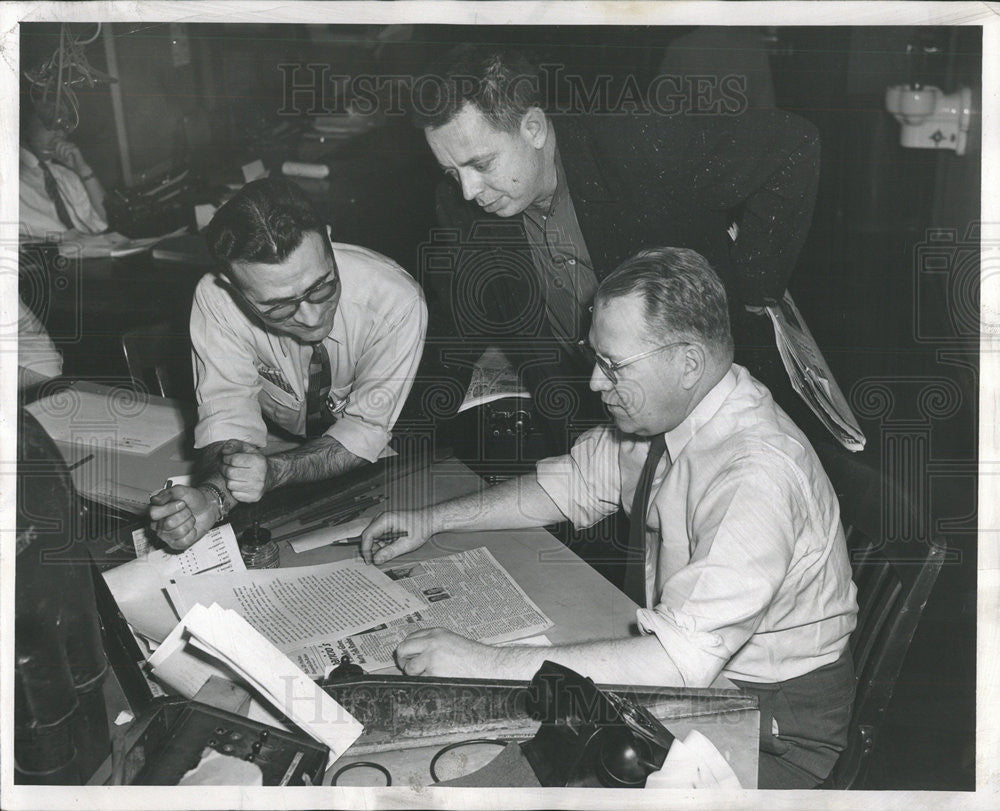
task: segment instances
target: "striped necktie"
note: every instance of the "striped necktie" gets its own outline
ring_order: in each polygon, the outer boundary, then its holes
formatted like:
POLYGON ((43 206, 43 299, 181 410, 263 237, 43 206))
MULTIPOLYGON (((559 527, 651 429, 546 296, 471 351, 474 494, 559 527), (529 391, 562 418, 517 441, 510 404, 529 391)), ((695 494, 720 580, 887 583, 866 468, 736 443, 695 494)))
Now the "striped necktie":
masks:
POLYGON ((322 341, 314 344, 309 366, 309 376, 306 399, 307 412, 306 427, 306 435, 311 438, 321 435, 333 422, 333 416, 328 407, 327 401, 331 386, 331 369, 329 355, 322 341))
POLYGON ((645 571, 646 549, 646 517, 651 490, 655 472, 662 456, 666 454, 668 470, 671 463, 670 455, 666 450, 665 435, 657 434, 650 443, 645 462, 639 478, 633 499, 630 521, 629 539, 627 552, 625 577, 623 589, 630 598, 642 607, 646 607, 646 584, 645 571))

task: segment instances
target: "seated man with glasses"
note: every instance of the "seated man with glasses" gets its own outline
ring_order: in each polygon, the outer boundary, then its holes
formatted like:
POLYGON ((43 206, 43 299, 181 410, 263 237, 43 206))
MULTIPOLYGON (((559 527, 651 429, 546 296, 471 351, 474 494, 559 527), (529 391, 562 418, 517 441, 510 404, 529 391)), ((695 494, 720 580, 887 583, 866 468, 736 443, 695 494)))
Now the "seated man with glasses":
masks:
POLYGON ((217 212, 206 232, 207 244, 220 269, 202 278, 195 292, 190 324, 198 411, 194 445, 199 451, 197 487, 173 486, 153 496, 150 513, 156 533, 174 548, 183 549, 195 542, 238 502, 255 502, 267 491, 284 484, 323 480, 376 460, 385 447, 411 387, 422 352, 426 326, 426 308, 421 288, 402 268, 374 251, 332 241, 327 228, 297 186, 281 178, 249 183, 217 212), (266 422, 305 441, 293 450, 265 456, 266 422))
POLYGON ((438 627, 414 631, 399 644, 395 657, 407 675, 529 680, 547 658, 602 683, 707 687, 721 674, 761 700, 759 786, 765 788, 816 786, 826 778, 845 745, 855 686, 849 643, 858 608, 836 494, 808 440, 745 368, 735 364, 724 288, 704 257, 688 249, 666 248, 638 253, 601 281, 596 293, 589 338, 595 360, 589 384, 600 396, 615 424, 589 429, 566 455, 540 460, 535 472, 471 495, 415 511, 383 513, 363 531, 362 554, 368 562, 384 563, 442 532, 540 527, 566 519, 587 527, 624 505, 632 507, 625 588, 638 607, 638 636, 550 647, 483 645, 438 627), (395 530, 407 533, 395 541, 379 541, 395 530))

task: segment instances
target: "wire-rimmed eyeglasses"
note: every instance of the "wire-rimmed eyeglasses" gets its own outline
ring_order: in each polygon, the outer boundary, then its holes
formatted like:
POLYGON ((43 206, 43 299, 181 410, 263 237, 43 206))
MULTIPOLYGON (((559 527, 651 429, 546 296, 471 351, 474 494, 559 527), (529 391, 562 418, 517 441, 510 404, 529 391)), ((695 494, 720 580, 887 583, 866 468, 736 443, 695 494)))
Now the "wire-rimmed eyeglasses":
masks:
POLYGON ((655 347, 651 349, 628 357, 619 361, 610 361, 598 354, 588 342, 581 344, 593 358, 595 364, 614 386, 619 382, 617 373, 624 368, 654 354, 669 348, 691 343, 687 341, 675 341, 655 347))

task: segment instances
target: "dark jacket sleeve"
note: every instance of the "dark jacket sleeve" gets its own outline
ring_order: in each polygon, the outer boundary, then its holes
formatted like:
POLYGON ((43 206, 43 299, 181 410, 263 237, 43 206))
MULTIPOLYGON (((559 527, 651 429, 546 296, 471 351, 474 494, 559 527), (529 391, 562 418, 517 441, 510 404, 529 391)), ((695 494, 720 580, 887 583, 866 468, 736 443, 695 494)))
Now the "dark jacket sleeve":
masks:
POLYGON ((712 116, 694 129, 687 152, 693 190, 705 207, 738 211, 739 234, 731 253, 735 279, 745 303, 760 304, 763 300, 780 298, 787 285, 810 227, 818 183, 820 146, 818 132, 811 123, 797 116, 779 111, 749 111, 737 116, 712 116))

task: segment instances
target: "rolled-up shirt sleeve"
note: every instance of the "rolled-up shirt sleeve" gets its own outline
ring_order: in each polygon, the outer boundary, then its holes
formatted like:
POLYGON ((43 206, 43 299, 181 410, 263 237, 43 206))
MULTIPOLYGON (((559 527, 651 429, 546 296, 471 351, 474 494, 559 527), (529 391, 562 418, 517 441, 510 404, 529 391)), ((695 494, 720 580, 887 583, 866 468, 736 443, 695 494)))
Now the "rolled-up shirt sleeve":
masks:
POLYGON ((241 327, 218 308, 217 296, 228 295, 208 288, 215 283, 213 277, 205 277, 196 287, 190 321, 193 369, 198 407, 198 421, 194 435, 194 448, 202 448, 215 442, 231 439, 240 439, 260 447, 266 445, 267 433, 258 398, 260 384, 251 342, 236 332, 241 327))
POLYGON ((359 357, 355 370, 354 384, 343 414, 325 433, 335 439, 350 452, 371 462, 376 460, 391 438, 391 430, 411 389, 422 354, 427 325, 427 309, 421 292, 417 288, 413 298, 398 320, 383 324, 359 357))
POLYGON ((800 488, 780 465, 734 464, 722 470, 699 504, 690 510, 691 561, 662 584, 657 605, 651 609, 641 609, 636 613, 640 630, 656 635, 683 678, 684 686, 703 687, 711 683, 734 655, 758 629, 762 619, 787 574, 798 534, 795 524, 800 518, 800 488))
POLYGON ((612 429, 604 426, 590 429, 579 438, 568 454, 541 460, 536 464, 536 479, 560 510, 578 529, 592 526, 604 517, 617 511, 621 495, 621 477, 618 461, 618 448, 612 429))

